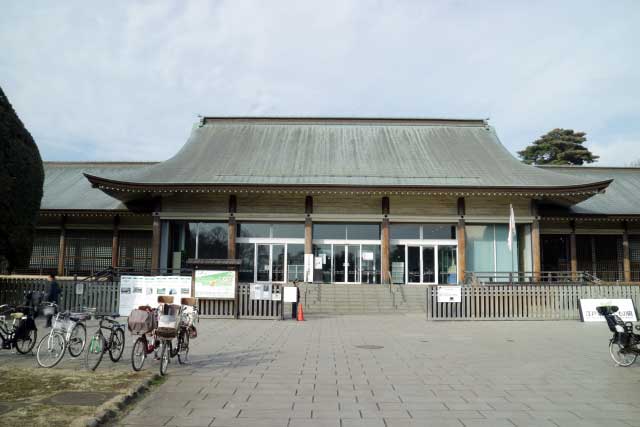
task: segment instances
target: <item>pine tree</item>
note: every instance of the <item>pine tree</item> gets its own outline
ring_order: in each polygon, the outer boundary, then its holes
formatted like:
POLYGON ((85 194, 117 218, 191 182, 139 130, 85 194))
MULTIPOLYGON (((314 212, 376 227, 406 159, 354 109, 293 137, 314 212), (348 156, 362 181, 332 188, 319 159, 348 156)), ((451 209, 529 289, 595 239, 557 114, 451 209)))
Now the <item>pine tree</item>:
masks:
POLYGON ((44 171, 39 151, 31 135, 25 128, 0 87, 0 269, 6 269, 10 271, 28 265, 32 249, 35 225, 43 192, 44 171))
POLYGON ((570 129, 559 129, 557 128, 544 135, 523 150, 518 152, 524 163, 540 165, 581 165, 594 162, 600 157, 592 154, 583 144, 587 141, 585 132, 576 132, 570 129))

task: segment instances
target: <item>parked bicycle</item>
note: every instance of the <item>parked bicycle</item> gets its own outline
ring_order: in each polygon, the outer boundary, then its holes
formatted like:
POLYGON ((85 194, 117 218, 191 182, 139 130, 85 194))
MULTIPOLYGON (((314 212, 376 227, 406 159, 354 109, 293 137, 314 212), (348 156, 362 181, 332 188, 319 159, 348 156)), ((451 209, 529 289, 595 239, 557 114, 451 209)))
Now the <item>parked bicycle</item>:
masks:
MULTIPOLYGON (((76 313, 69 311, 64 311, 56 314, 53 320, 51 331, 43 337, 38 346, 36 354, 37 363, 42 367, 47 368, 51 368, 57 365, 62 359, 68 348, 69 355, 73 358, 79 357, 84 349, 86 341, 86 329, 85 322, 91 318, 90 312, 80 312, 76 313)), ((54 303, 43 303, 44 311, 50 310, 57 313, 57 305, 54 303)))
POLYGON ((171 358, 178 357, 178 362, 181 364, 187 363, 189 348, 189 343, 192 333, 195 338, 196 331, 192 321, 188 320, 197 318, 196 300, 193 298, 183 298, 181 302, 191 304, 189 305, 174 305, 172 296, 157 298, 160 304, 158 310, 158 326, 156 330, 156 336, 159 341, 160 365, 160 374, 165 375, 171 358), (172 340, 177 338, 175 348, 172 340))
POLYGON ((95 371, 101 362, 105 352, 108 352, 110 358, 114 363, 120 360, 124 350, 125 344, 125 338, 124 329, 125 325, 113 320, 117 318, 119 314, 101 315, 95 317, 100 319, 98 329, 89 341, 86 353, 86 365, 88 369, 95 371), (110 331, 107 339, 103 333, 103 330, 110 331))
POLYGON ((159 311, 148 306, 142 306, 131 312, 128 318, 128 328, 131 333, 135 335, 140 335, 135 342, 132 349, 131 360, 133 370, 137 372, 141 370, 148 355, 158 350, 160 343, 156 336, 157 319, 159 311))
MULTIPOLYGON (((602 306, 596 308, 599 314, 605 317, 609 329, 614 333, 609 343, 609 349, 611 357, 617 365, 625 367, 632 365, 636 360, 640 352, 640 334, 633 333, 634 325, 630 322, 625 322, 616 314, 618 311, 618 306, 602 306)), ((640 331, 640 325, 636 325, 635 329, 640 331)))
POLYGON ((37 328, 30 308, 25 306, 13 306, 5 304, 0 306, 0 348, 5 349, 10 349, 15 348, 20 354, 26 354, 30 352, 35 345, 37 337, 37 328))

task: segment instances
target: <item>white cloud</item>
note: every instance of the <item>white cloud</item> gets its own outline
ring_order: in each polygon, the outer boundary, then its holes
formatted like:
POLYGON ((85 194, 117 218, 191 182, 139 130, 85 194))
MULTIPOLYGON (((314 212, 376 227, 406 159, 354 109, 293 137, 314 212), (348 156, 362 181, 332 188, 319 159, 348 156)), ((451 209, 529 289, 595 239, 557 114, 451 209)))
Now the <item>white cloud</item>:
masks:
POLYGON ((626 163, 624 148, 640 136, 640 84, 636 76, 640 64, 634 41, 640 39, 640 5, 636 2, 571 1, 565 2, 511 2, 325 1, 281 1, 268 2, 250 1, 131 2, 108 4, 81 2, 14 2, 4 6, 0 19, 0 84, 35 137, 46 159, 163 159, 175 153, 185 140, 197 115, 353 115, 491 117, 504 143, 514 152, 553 127, 568 127, 587 132, 592 146, 609 163, 626 163))

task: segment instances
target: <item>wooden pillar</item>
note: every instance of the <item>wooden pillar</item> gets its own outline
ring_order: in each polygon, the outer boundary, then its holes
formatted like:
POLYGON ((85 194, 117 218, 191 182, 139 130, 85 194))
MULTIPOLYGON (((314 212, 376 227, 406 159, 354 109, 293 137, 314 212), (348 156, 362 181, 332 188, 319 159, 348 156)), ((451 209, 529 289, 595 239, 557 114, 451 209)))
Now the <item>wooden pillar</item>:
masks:
POLYGON ((578 281, 577 272, 577 248, 575 226, 575 221, 571 221, 570 247, 570 260, 571 276, 573 281, 578 281))
POLYGON ((119 263, 119 216, 115 215, 113 219, 113 226, 112 249, 112 259, 111 264, 112 268, 117 268, 119 263))
POLYGON ((390 244, 389 221, 390 203, 389 198, 385 196, 382 199, 382 205, 381 205, 383 217, 381 231, 381 281, 383 284, 387 284, 391 283, 390 271, 390 267, 389 263, 390 259, 390 244))
POLYGON ((65 259, 66 249, 66 220, 67 218, 64 214, 61 218, 61 228, 59 240, 59 250, 57 271, 57 275, 64 276, 65 259))
POLYGON ((539 220, 536 216, 532 223, 532 244, 533 266, 533 276, 534 282, 540 282, 541 264, 541 258, 540 235, 540 229, 539 220))
POLYGON ((157 273, 159 268, 160 258, 161 229, 161 222, 158 213, 154 213, 153 219, 152 236, 152 247, 151 268, 153 273, 157 273))
POLYGON ((458 283, 463 284, 466 279, 466 225, 464 217, 466 213, 465 198, 459 197, 457 203, 459 220, 458 221, 456 233, 458 245, 458 283))
POLYGON ((627 222, 624 220, 623 243, 623 268, 624 282, 631 282, 631 273, 630 254, 630 250, 628 230, 627 222))
POLYGON ((235 195, 229 195, 229 205, 228 212, 229 210, 228 231, 228 259, 235 259, 237 254, 236 253, 236 246, 237 224, 235 216, 237 209, 237 199, 235 195))
POLYGON ((313 239, 312 217, 311 216, 313 212, 313 200, 312 196, 305 196, 305 237, 304 250, 305 254, 313 254, 312 238, 313 239))

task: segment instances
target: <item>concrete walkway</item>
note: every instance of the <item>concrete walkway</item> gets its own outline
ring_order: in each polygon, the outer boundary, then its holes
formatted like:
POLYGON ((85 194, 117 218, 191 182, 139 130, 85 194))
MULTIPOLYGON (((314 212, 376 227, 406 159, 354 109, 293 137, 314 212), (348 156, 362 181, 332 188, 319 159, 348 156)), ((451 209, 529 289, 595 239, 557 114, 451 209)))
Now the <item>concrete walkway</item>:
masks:
MULTIPOLYGON (((176 359, 169 367, 168 381, 138 404, 118 425, 323 427, 390 426, 640 426, 640 362, 629 368, 615 367, 608 353, 609 332, 605 324, 585 324, 577 322, 426 322, 423 315, 379 315, 372 316, 312 317, 302 324, 293 321, 203 320, 199 326, 200 336, 192 342, 192 366, 179 366, 176 359)), ((156 371, 157 361, 146 366, 156 371)))

